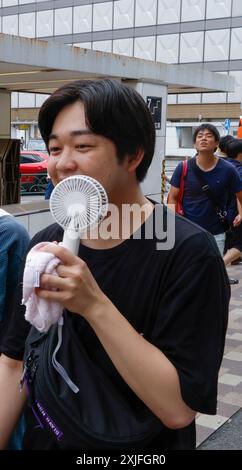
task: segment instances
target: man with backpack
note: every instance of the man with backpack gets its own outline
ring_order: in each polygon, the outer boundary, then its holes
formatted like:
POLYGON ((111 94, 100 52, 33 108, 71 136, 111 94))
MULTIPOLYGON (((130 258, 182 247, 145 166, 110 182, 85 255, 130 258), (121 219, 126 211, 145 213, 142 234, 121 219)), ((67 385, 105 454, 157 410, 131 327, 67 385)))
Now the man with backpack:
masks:
MULTIPOLYGON (((197 152, 196 156, 189 160, 185 180, 183 198, 182 204, 185 217, 195 223, 204 228, 214 236, 222 257, 224 252, 225 238, 225 233, 231 225, 235 227, 240 225, 242 218, 239 213, 230 220, 228 210, 231 193, 235 194, 242 205, 242 181, 239 175, 232 165, 223 159, 217 157, 214 153, 219 144, 220 137, 216 127, 211 124, 204 123, 196 128, 193 135, 194 146, 197 152)), ((169 204, 176 208, 179 198, 182 168, 182 162, 176 167, 171 180, 171 187, 169 195, 169 204)))
POLYGON ((109 203, 115 207, 120 225, 115 237, 101 237, 107 219, 101 221, 98 236, 81 238, 77 257, 58 243, 63 239, 63 229, 55 223, 35 235, 31 243, 31 248, 40 242, 53 241, 41 250, 60 259, 55 274, 43 274, 36 289, 36 298, 48 302, 58 302, 64 310, 62 323, 52 325, 45 334, 30 326, 24 319, 25 307, 21 305, 22 289, 19 284, 13 321, 3 345, 3 353, 0 359, 0 445, 2 449, 25 403, 27 390, 25 449, 67 449, 103 451, 134 451, 180 449, 194 449, 196 444, 195 421, 196 412, 216 414, 218 374, 222 358, 228 317, 229 287, 225 268, 213 238, 205 231, 181 217, 175 217, 175 240, 173 245, 165 248, 165 239, 158 245, 159 238, 154 227, 169 219, 166 208, 145 197, 140 187, 153 158, 155 143, 155 129, 153 120, 145 101, 134 89, 113 80, 77 81, 64 86, 52 94, 41 107, 39 117, 39 129, 49 151, 48 170, 54 185, 72 175, 85 175, 97 179, 107 192, 109 203), (132 223, 121 216, 126 205, 138 207, 142 218, 132 217, 132 223), (52 366, 58 361, 61 374, 52 366), (20 380, 22 392, 17 391, 20 380))

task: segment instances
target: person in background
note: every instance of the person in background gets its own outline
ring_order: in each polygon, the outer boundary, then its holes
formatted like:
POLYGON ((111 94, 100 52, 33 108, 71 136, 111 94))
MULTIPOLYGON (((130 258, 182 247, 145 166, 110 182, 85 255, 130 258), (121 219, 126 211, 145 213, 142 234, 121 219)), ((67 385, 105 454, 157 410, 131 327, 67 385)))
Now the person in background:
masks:
MULTIPOLYGON (((30 238, 26 230, 14 217, 4 210, 0 208, 0 354, 2 350, 2 346, 8 326, 11 322, 13 311, 13 300, 20 272, 20 268, 26 253, 30 238)), ((17 450, 21 448, 24 429, 23 417, 20 421, 16 430, 13 434, 8 445, 9 449, 17 450)))
POLYGON ((48 173, 47 175, 47 184, 45 190, 45 194, 44 196, 45 200, 49 200, 52 192, 54 188, 54 186, 50 177, 48 173))
MULTIPOLYGON (((226 265, 231 264, 237 264, 237 261, 242 260, 241 256, 238 255, 238 251, 240 251, 240 244, 236 234, 240 232, 240 230, 235 228, 226 232, 224 259, 226 265), (236 246, 232 246, 235 244, 236 242, 236 246)), ((229 135, 223 136, 220 140, 219 146, 215 154, 215 155, 219 157, 228 159, 230 161, 228 153, 230 144, 236 142, 238 139, 228 134, 229 135)), ((235 205, 234 195, 232 193, 231 198, 231 214, 234 209, 236 213, 236 207, 241 211, 238 201, 235 205)), ((230 278, 230 284, 238 284, 239 280, 230 278)), ((235 160, 231 161, 236 165, 235 160)))
MULTIPOLYGON (((242 225, 240 225, 235 227, 231 227, 231 230, 226 234, 225 250, 224 259, 225 265, 228 265, 242 256, 242 225)), ((234 141, 229 144, 227 148, 228 157, 228 161, 233 165, 239 174, 242 182, 242 139, 234 139, 234 141)), ((233 196, 229 207, 228 211, 230 215, 230 219, 233 219, 239 212, 242 217, 242 208, 240 203, 235 196, 233 196)))
POLYGON ((20 143, 20 150, 24 150, 25 148, 25 144, 23 136, 21 136, 20 143))
MULTIPOLYGON (((213 195, 219 203, 219 209, 224 214, 226 214, 231 194, 234 194, 242 205, 242 182, 236 169, 228 162, 224 159, 220 158, 215 155, 220 139, 219 133, 216 127, 211 124, 204 123, 196 128, 193 135, 194 146, 197 151, 196 156, 189 160, 187 174, 185 180, 183 203, 184 216, 205 229, 213 235, 222 257, 224 253, 226 225, 221 219, 214 203, 209 196, 208 191, 209 188, 213 195), (196 173, 198 172, 204 183, 202 183, 196 173), (195 171, 191 166, 195 165, 195 171)), ((177 206, 179 195, 180 182, 182 169, 182 163, 179 163, 174 172, 171 181, 171 187, 169 197, 169 203, 174 208, 177 206)), ((239 213, 233 219, 229 221, 235 227, 239 226, 242 219, 239 213)))
POLYGON ((228 146, 231 143, 237 140, 236 139, 236 138, 228 134, 228 135, 223 136, 220 138, 219 145, 215 153, 216 156, 223 158, 227 158, 228 154, 227 152, 228 146))
POLYGON ((0 445, 2 449, 26 399, 26 385, 20 394, 17 388, 21 377, 25 340, 28 334, 26 346, 41 347, 36 338, 45 338, 45 350, 52 353, 47 357, 40 354, 32 356, 30 365, 26 362, 30 401, 25 413, 26 423, 24 449, 78 449, 107 450, 114 443, 116 451, 136 449, 195 449, 196 441, 195 418, 197 412, 216 414, 218 374, 223 354, 230 292, 226 270, 213 238, 209 233, 186 219, 167 212, 166 207, 147 198, 142 192, 140 183, 145 177, 153 158, 155 145, 155 125, 144 99, 132 88, 115 80, 105 79, 72 82, 55 91, 42 105, 39 115, 39 128, 49 150, 48 170, 54 186, 72 175, 85 175, 97 179, 106 190, 110 205, 116 208, 107 225, 120 222, 114 236, 102 236, 108 219, 102 221, 98 232, 81 239, 77 256, 59 244, 63 237, 63 229, 55 223, 35 235, 31 247, 42 241, 58 242, 48 244, 42 250, 60 259, 60 264, 55 268, 58 275, 42 274, 36 294, 40 300, 59 302, 63 310, 63 336, 59 343, 58 358, 62 365, 61 375, 53 368, 52 339, 57 340, 57 324, 52 325, 47 335, 43 335, 29 325, 24 318, 25 306, 21 305, 22 289, 19 284, 13 321, 4 344, 3 354, 0 360, 0 445), (175 223, 174 230, 174 244, 166 248, 164 237, 157 246, 159 238, 155 230, 163 221, 157 214, 171 217, 175 223), (122 212, 126 206, 138 209, 128 217, 122 212), (43 415, 38 414, 39 406, 49 411, 43 415), (67 369, 71 382, 62 372, 67 369), (52 379, 44 379, 48 370, 52 379), (75 394, 72 386, 79 383, 75 394), (52 389, 53 377, 57 388, 52 389), (144 423, 149 431, 143 431, 144 423), (74 405, 76 412, 70 412, 74 405), (104 439, 111 435, 109 442, 104 439))

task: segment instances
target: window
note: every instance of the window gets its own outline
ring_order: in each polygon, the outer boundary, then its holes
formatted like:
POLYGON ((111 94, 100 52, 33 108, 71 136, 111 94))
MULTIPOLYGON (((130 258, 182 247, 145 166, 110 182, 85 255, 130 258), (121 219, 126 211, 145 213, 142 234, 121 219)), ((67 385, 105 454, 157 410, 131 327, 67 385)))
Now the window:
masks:
POLYGON ((191 127, 177 127, 176 130, 177 130, 178 140, 178 144, 179 148, 192 148, 193 146, 193 140, 192 136, 193 132, 193 128, 191 127))
POLYGON ((44 158, 40 157, 41 156, 35 155, 25 154, 24 156, 23 152, 20 156, 20 163, 35 163, 44 161, 44 158))

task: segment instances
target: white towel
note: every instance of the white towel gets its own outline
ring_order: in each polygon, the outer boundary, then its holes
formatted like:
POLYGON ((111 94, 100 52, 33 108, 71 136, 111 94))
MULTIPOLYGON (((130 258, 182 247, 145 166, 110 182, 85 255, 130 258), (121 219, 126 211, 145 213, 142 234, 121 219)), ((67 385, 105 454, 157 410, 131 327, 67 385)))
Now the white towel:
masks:
POLYGON ((47 332, 51 325, 55 324, 59 319, 62 316, 63 308, 59 303, 52 301, 48 301, 39 297, 35 293, 35 288, 40 286, 40 277, 43 273, 58 275, 55 268, 60 264, 61 260, 50 253, 41 251, 40 248, 49 244, 51 242, 42 242, 33 247, 29 252, 27 256, 23 279, 23 297, 22 302, 26 307, 25 319, 31 323, 35 328, 42 332, 47 332))

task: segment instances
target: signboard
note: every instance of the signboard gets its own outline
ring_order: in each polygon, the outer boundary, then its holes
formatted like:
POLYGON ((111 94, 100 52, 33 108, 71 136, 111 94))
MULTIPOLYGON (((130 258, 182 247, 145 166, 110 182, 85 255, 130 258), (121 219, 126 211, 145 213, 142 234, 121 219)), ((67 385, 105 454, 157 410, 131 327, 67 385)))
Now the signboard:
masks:
POLYGON ((230 128, 230 119, 226 118, 228 119, 225 119, 224 124, 224 128, 228 131, 230 128))
POLYGON ((160 97, 147 96, 147 104, 150 111, 153 117, 154 122, 156 131, 161 129, 161 106, 162 98, 160 97))
POLYGON ((28 130, 29 129, 29 125, 27 124, 20 124, 19 127, 20 130, 28 130))

